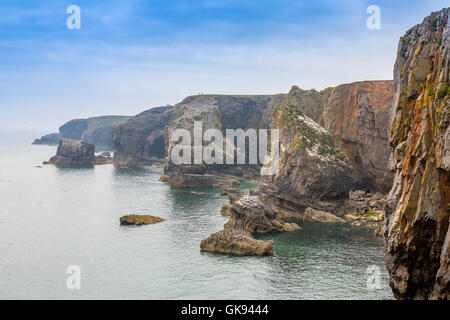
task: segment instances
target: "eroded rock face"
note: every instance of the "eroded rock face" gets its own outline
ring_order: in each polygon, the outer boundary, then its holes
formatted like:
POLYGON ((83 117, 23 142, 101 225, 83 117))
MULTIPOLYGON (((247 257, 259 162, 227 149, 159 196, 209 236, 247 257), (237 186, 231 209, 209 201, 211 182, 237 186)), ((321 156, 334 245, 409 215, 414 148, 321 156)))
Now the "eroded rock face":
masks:
POLYGON ((200 247, 202 251, 216 252, 220 253, 240 255, 256 255, 260 256, 273 254, 273 240, 267 241, 256 240, 251 236, 250 232, 240 229, 225 229, 209 236, 208 238, 201 241, 200 247))
POLYGON ((146 215, 137 215, 133 214, 131 215, 127 215, 120 218, 120 224, 123 225, 135 225, 139 226, 140 225, 144 225, 153 224, 165 221, 165 219, 156 216, 146 215))
POLYGON ((273 112, 272 128, 279 128, 280 140, 280 160, 278 173, 272 176, 263 176, 260 190, 260 198, 263 203, 274 208, 278 211, 286 211, 294 214, 303 213, 306 208, 310 207, 320 210, 331 211, 328 206, 327 201, 335 202, 347 198, 352 183, 351 178, 351 169, 345 157, 340 150, 335 147, 331 135, 324 128, 305 115, 298 107, 291 105, 279 105, 273 112))
POLYGON ((74 165, 95 165, 95 146, 90 144, 83 141, 74 140, 66 139, 62 139, 59 144, 57 150, 56 156, 52 157, 48 162, 44 162, 44 164, 74 165))
POLYGON ((448 135, 450 118, 449 69, 450 58, 449 19, 450 8, 431 14, 420 24, 412 28, 400 39, 394 72, 395 90, 396 96, 390 143, 393 169, 395 173, 394 183, 388 198, 385 223, 385 236, 387 244, 387 262, 392 290, 396 298, 405 299, 448 299, 450 295, 449 246, 450 240, 449 224, 450 208, 450 177, 448 151, 449 143, 448 135))
POLYGON ((321 91, 317 91, 313 89, 309 90, 303 90, 297 86, 293 86, 289 92, 287 96, 283 102, 283 104, 287 105, 291 104, 297 107, 307 116, 312 119, 316 122, 323 126, 324 122, 324 111, 329 99, 331 93, 334 88, 328 88, 321 91))
POLYGON ((114 157, 116 162, 123 165, 151 165, 155 163, 160 163, 165 161, 167 154, 167 146, 165 145, 164 132, 165 127, 174 119, 176 115, 174 107, 160 107, 148 110, 141 113, 121 124, 117 125, 112 128, 112 139, 114 143, 116 151, 114 157))
POLYGON ((366 189, 372 191, 378 191, 387 194, 392 186, 393 176, 389 169, 389 141, 390 117, 393 106, 394 92, 393 81, 364 81, 340 85, 332 89, 323 114, 324 127, 329 131, 333 138, 334 144, 339 148, 349 161, 350 166, 354 169, 353 188, 366 189))
MULTIPOLYGON (((227 129, 257 129, 268 128, 270 119, 270 111, 273 106, 281 101, 284 95, 266 96, 238 96, 206 95, 188 97, 175 107, 177 114, 176 118, 167 126, 165 140, 168 147, 168 155, 172 155, 174 150, 181 141, 171 141, 173 133, 180 129, 184 129, 190 132, 191 141, 190 145, 194 146, 195 130, 194 125, 195 121, 201 122, 201 129, 203 133, 209 129, 215 129, 221 132, 224 142, 222 158, 225 163, 227 149, 226 134, 227 129)), ((169 156, 164 171, 167 181, 173 188, 199 187, 207 187, 235 185, 233 180, 258 176, 260 164, 238 164, 235 160, 235 164, 206 164, 200 160, 200 163, 195 162, 194 152, 199 151, 202 155, 204 148, 211 142, 204 142, 203 146, 192 148, 190 164, 175 164, 169 156)), ((248 148, 246 150, 248 158, 248 148)))
POLYGON ((232 188, 222 188, 220 192, 221 195, 225 195, 229 197, 230 203, 231 204, 240 199, 244 194, 243 192, 238 189, 232 188))
POLYGON ((229 221, 225 224, 225 228, 243 229, 255 233, 272 233, 285 232, 299 230, 300 228, 297 224, 284 222, 278 219, 275 211, 256 200, 254 200, 244 196, 229 205, 225 205, 225 207, 231 217, 229 221))

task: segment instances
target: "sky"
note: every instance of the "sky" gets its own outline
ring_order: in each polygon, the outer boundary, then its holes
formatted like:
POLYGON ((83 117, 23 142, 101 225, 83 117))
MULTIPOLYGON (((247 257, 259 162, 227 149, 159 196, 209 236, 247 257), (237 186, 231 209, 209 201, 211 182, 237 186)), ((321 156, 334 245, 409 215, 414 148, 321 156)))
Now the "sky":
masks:
POLYGON ((293 0, 129 0, 125 1, 65 0, 0 0, 0 130, 37 130, 55 132, 61 124, 71 119, 102 115, 134 115, 149 108, 178 103, 186 96, 198 94, 266 94, 287 93, 293 84, 305 89, 320 89, 354 81, 391 79, 399 39, 405 31, 420 22, 430 13, 448 6, 448 0, 371 0, 317 0, 313 1, 293 0), (366 10, 371 5, 379 6, 381 14, 381 30, 369 30, 365 24, 370 15, 366 10), (80 29, 67 29, 66 21, 71 15, 65 12, 71 4, 80 7, 80 29))

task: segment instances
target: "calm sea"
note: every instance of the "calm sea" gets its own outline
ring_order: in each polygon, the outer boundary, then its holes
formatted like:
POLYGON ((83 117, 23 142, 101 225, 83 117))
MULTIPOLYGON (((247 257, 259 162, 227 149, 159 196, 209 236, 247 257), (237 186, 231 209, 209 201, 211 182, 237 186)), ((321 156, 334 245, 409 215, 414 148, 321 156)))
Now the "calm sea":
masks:
POLYGON ((92 168, 62 168, 51 165, 39 167, 42 162, 55 154, 56 147, 30 145, 40 133, 0 133, 0 299, 257 299, 392 299, 385 270, 383 240, 365 229, 354 228, 349 225, 303 225, 301 231, 276 235, 257 236, 262 239, 275 239, 275 254, 270 257, 239 257, 200 252, 199 245, 201 240, 221 229, 227 219, 219 214, 221 205, 229 201, 215 189, 197 190, 200 194, 191 194, 189 190, 172 190, 165 184, 158 181, 161 171, 149 168, 119 168, 109 165, 92 168), (155 215, 165 218, 167 222, 141 227, 120 227, 119 217, 130 213, 155 215), (77 265, 81 271, 81 290, 67 289, 67 267, 77 265), (367 289, 367 268, 374 265, 380 267, 380 289, 367 289))

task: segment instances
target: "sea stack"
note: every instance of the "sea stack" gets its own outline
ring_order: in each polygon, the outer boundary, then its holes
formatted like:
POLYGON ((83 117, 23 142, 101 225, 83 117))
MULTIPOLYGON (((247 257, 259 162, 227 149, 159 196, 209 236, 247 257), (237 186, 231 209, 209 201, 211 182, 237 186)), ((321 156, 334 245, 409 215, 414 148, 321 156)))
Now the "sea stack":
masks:
POLYGON ((95 146, 86 142, 82 141, 67 139, 62 139, 59 143, 57 150, 56 156, 52 157, 48 162, 44 162, 44 164, 73 165, 95 165, 95 146))

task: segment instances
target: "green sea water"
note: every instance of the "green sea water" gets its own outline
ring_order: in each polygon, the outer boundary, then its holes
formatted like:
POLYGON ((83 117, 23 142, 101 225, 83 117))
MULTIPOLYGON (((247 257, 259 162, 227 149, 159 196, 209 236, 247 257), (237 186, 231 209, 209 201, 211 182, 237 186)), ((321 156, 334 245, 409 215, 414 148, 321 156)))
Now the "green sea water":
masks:
POLYGON ((201 252, 199 246, 201 240, 222 228, 227 219, 220 215, 220 206, 229 201, 215 189, 197 190, 196 195, 187 190, 172 190, 164 183, 158 181, 161 171, 149 168, 119 168, 109 165, 86 168, 69 168, 39 165, 54 155, 56 147, 30 145, 40 133, 15 133, 1 132, 0 140, 0 299, 392 299, 384 263, 383 239, 374 236, 372 230, 351 227, 347 224, 337 225, 305 224, 300 231, 274 235, 257 235, 261 239, 273 239, 275 255, 268 257, 240 257, 201 252), (119 225, 119 217, 130 213, 155 215, 167 219, 163 223, 139 227, 123 227, 119 225), (79 266, 81 273, 81 290, 67 289, 67 268, 71 265, 79 266), (367 268, 374 265, 380 267, 380 289, 367 288, 367 268))

